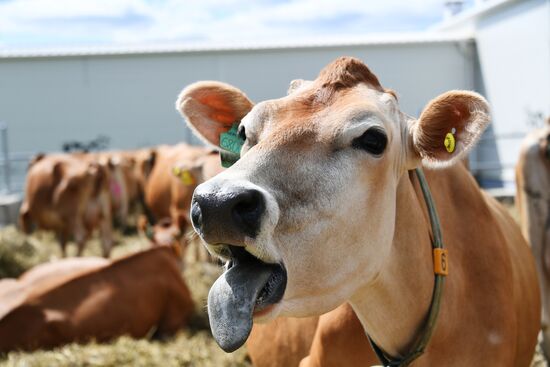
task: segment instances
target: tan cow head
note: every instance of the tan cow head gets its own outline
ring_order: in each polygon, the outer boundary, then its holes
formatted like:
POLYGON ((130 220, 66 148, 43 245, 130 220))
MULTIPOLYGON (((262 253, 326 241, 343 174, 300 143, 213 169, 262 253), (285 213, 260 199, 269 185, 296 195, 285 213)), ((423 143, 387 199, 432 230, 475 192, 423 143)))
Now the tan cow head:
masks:
POLYGON ((223 83, 199 82, 184 89, 177 100, 177 108, 196 132, 210 144, 219 145, 220 134, 230 129, 233 123, 239 123, 238 135, 246 139, 238 162, 224 172, 196 188, 191 213, 195 229, 211 252, 229 259, 228 270, 213 286, 209 299, 209 310, 213 332, 223 349, 233 350, 245 342, 253 317, 257 320, 269 320, 279 316, 305 316, 325 313, 349 299, 360 286, 375 278, 382 268, 390 263, 389 255, 395 226, 396 191, 399 180, 407 171, 424 164, 435 168, 449 165, 459 160, 479 137, 488 122, 488 105, 481 95, 465 91, 449 91, 429 102, 417 121, 400 111, 395 94, 383 88, 374 74, 359 60, 345 56, 328 65, 313 82, 294 81, 286 97, 252 105, 244 93, 223 83), (453 146, 446 144, 452 134, 453 146))

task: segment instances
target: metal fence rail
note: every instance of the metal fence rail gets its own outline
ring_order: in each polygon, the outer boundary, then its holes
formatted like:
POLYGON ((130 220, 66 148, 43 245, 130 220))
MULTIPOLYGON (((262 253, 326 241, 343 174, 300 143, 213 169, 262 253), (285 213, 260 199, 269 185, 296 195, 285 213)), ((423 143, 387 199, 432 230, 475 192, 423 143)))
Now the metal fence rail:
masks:
POLYGON ((478 145, 472 152, 469 159, 470 165, 470 169, 474 175, 483 173, 489 171, 503 171, 507 169, 514 169, 516 162, 514 161, 488 160, 480 159, 484 150, 495 149, 499 146, 502 141, 516 141, 517 147, 519 147, 526 134, 523 132, 512 132, 510 133, 483 135, 480 139, 478 145))

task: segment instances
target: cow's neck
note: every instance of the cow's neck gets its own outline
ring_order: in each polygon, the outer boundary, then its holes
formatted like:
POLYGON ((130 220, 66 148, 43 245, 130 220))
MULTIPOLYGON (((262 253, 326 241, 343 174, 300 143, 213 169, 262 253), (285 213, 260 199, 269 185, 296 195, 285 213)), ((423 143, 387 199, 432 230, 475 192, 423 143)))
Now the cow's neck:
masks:
POLYGON ((408 353, 426 318, 432 298, 434 279, 429 220, 426 213, 425 205, 420 202, 422 195, 416 193, 408 175, 404 174, 398 185, 395 232, 391 253, 386 265, 374 281, 370 282, 353 295, 350 301, 365 330, 383 351, 394 357, 402 356, 408 353))

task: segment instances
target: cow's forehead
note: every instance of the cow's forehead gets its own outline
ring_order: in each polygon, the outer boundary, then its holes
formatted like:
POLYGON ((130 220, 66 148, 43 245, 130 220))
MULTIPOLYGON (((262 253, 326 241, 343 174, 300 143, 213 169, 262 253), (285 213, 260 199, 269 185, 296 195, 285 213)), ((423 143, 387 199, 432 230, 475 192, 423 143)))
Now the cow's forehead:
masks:
POLYGON ((243 120, 243 122, 250 133, 256 136, 259 141, 263 141, 268 137, 272 144, 279 145, 299 141, 304 144, 311 142, 332 142, 344 129, 357 122, 368 119, 382 123, 388 120, 397 110, 397 105, 393 96, 372 88, 364 83, 336 93, 331 101, 321 104, 311 103, 311 96, 317 93, 314 85, 297 93, 279 99, 266 101, 257 104, 243 120))
POLYGON ((261 102, 255 106, 243 120, 248 132, 255 136, 255 140, 262 141, 269 136, 270 144, 279 144, 299 142, 303 144, 313 141, 317 142, 334 138, 345 126, 359 117, 370 115, 381 121, 387 121, 389 116, 394 114, 397 110, 397 103, 393 93, 384 89, 379 82, 377 77, 360 60, 349 57, 343 57, 326 66, 314 81, 305 83, 296 88, 291 88, 291 93, 283 98, 261 102))

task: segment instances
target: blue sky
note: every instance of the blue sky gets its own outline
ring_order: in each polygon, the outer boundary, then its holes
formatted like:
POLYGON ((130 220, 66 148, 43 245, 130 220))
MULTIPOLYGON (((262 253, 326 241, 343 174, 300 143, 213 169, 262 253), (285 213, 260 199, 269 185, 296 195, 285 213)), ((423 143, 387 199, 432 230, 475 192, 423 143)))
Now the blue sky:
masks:
POLYGON ((174 43, 197 44, 202 45, 247 42, 282 42, 292 40, 358 37, 374 33, 421 31, 440 21, 442 17, 444 0, 122 0, 0 0, 0 48, 70 47, 113 45, 169 44, 174 43))

